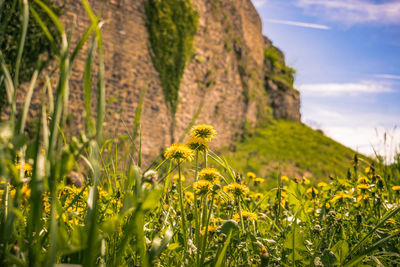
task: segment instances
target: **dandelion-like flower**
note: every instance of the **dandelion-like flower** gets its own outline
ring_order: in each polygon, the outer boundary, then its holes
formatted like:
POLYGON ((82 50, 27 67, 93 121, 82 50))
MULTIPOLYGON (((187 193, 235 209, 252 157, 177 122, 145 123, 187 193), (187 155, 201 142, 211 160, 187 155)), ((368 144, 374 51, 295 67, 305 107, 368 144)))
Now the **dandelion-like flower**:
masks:
POLYGON ((332 198, 331 202, 343 201, 344 199, 351 198, 351 195, 347 194, 342 191, 343 192, 341 192, 337 194, 332 198))
POLYGON ((187 161, 191 161, 193 158, 193 152, 186 144, 176 143, 171 145, 171 146, 167 148, 164 154, 165 158, 172 160, 174 160, 178 163, 181 163, 187 160, 187 161))
POLYGON ((323 188, 327 186, 328 186, 328 184, 324 182, 319 182, 317 185, 317 187, 319 187, 323 188))
MULTIPOLYGON (((210 235, 215 232, 217 227, 212 225, 209 225, 207 231, 207 235, 210 235)), ((205 231, 206 227, 203 227, 203 228, 200 232, 200 233, 203 237, 205 235, 205 231)))
POLYGON ((200 124, 193 127, 192 128, 190 133, 191 137, 204 139, 204 140, 208 142, 212 140, 216 135, 216 132, 213 126, 206 124, 200 124))
POLYGON ((211 182, 206 180, 199 180, 193 184, 193 189, 197 195, 203 196, 210 192, 213 186, 211 182))
MULTIPOLYGON (((257 221, 258 217, 257 214, 250 212, 246 211, 242 211, 242 217, 244 221, 257 221)), ((234 220, 238 222, 240 222, 240 214, 235 214, 233 217, 234 220)))
POLYGON ((247 177, 250 179, 255 179, 256 178, 256 174, 253 172, 247 172, 247 177))
POLYGON ((25 176, 29 176, 28 177, 32 176, 33 167, 29 163, 25 163, 22 165, 21 163, 17 163, 16 166, 17 170, 22 170, 24 172, 25 176))
POLYGON ((307 189, 306 193, 311 199, 315 199, 319 192, 318 191, 315 187, 311 187, 307 189))
POLYGON ((285 182, 289 182, 289 178, 286 176, 281 176, 281 180, 285 182))
POLYGON ((360 191, 364 192, 370 188, 370 186, 366 184, 359 184, 358 186, 357 184, 357 189, 362 190, 360 191))
POLYGON ((395 191, 400 194, 400 186, 394 186, 393 185, 392 190, 395 191))
POLYGON ((218 180, 221 176, 221 175, 217 169, 213 168, 205 168, 201 170, 198 175, 200 181, 201 180, 206 180, 212 182, 218 181, 218 180))
POLYGON ((263 183, 265 180, 265 179, 258 177, 256 178, 254 178, 253 181, 255 184, 256 185, 263 183))
POLYGON ((187 203, 192 203, 194 200, 194 195, 193 193, 189 191, 185 191, 184 194, 184 198, 187 203))
POLYGON ((361 184, 368 184, 370 182, 368 178, 364 176, 362 178, 361 176, 358 180, 358 183, 361 184))
POLYGON ((190 148, 191 149, 195 151, 203 152, 207 152, 209 150, 208 143, 205 139, 197 137, 191 137, 187 143, 187 144, 190 148))
MULTIPOLYGON (((171 178, 175 181, 178 181, 179 179, 179 173, 178 173, 176 174, 171 178)), ((181 174, 181 180, 183 183, 186 179, 185 176, 181 174)))
POLYGON ((244 196, 248 194, 249 192, 249 188, 246 186, 242 184, 237 183, 233 183, 233 184, 228 185, 224 187, 224 191, 226 191, 226 192, 234 195, 240 197, 240 196, 244 196))
POLYGON ((357 202, 363 202, 361 201, 368 200, 369 199, 369 195, 367 194, 360 194, 357 198, 357 202))
POLYGON ((252 198, 257 200, 261 200, 259 199, 263 198, 264 195, 261 193, 253 193, 255 194, 251 194, 249 195, 251 199, 252 198))

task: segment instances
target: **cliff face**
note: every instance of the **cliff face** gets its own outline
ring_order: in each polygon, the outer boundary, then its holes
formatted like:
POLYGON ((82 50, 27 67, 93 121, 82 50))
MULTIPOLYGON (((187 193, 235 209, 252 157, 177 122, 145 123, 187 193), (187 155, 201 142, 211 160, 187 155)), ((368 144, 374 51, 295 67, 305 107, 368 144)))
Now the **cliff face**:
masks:
MULTIPOLYGON (((176 117, 176 127, 174 139, 170 133, 171 117, 167 111, 163 96, 158 74, 152 63, 145 20, 144 0, 121 0, 93 1, 89 1, 95 11, 101 13, 101 18, 105 23, 102 29, 103 34, 106 72, 105 78, 107 95, 107 123, 106 127, 108 134, 123 134, 126 130, 124 122, 131 130, 141 91, 147 87, 141 119, 143 154, 149 157, 157 155, 163 147, 178 139, 192 119, 198 109, 202 106, 197 122, 209 123, 215 126, 218 133, 214 146, 219 147, 229 145, 247 122, 254 126, 273 115, 277 118, 285 118, 300 121, 299 109, 300 105, 299 94, 291 86, 275 77, 278 72, 272 65, 271 60, 265 58, 265 50, 272 47, 272 43, 262 35, 262 25, 258 14, 250 0, 192 0, 199 14, 199 26, 194 41, 193 54, 186 67, 179 92, 179 102, 176 117)), ((88 47, 81 54, 74 67, 71 75, 69 104, 74 123, 78 129, 82 129, 84 109, 83 100, 83 71, 88 47)), ((88 27, 89 21, 80 0, 66 1, 63 18, 64 22, 71 23, 76 19, 73 40, 77 40, 88 27)), ((281 53, 278 60, 284 63, 284 57, 281 53)))

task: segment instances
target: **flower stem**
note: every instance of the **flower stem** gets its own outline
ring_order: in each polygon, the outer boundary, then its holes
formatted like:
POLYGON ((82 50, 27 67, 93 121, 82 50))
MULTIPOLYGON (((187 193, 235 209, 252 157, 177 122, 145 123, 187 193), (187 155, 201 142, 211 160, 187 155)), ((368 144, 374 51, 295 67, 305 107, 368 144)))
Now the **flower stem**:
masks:
POLYGON ((179 200, 181 212, 182 228, 182 232, 184 243, 184 249, 185 259, 187 254, 188 246, 186 232, 186 221, 184 208, 183 201, 182 182, 181 176, 181 172, 180 163, 178 163, 178 172, 179 176, 178 187, 179 200))
POLYGON ((215 195, 213 194, 210 207, 208 214, 207 219, 205 226, 205 230, 202 244, 201 257, 200 267, 201 266, 203 266, 205 258, 206 245, 207 243, 208 227, 212 211, 213 204, 215 195))
MULTIPOLYGON (((194 205, 195 233, 195 238, 196 246, 199 250, 200 246, 200 225, 198 208, 197 201, 197 195, 195 191, 194 193, 194 205)), ((199 180, 198 179, 198 157, 199 153, 200 152, 196 151, 195 162, 195 181, 199 180)), ((199 263, 199 253, 197 253, 196 258, 197 256, 196 261, 198 265, 199 263)))

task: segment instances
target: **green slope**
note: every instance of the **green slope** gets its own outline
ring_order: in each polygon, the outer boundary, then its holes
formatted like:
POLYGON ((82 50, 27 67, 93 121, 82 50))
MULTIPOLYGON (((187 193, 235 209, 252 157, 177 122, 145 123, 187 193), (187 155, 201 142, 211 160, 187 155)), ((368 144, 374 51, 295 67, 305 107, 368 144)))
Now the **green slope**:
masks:
POLYGON ((282 175, 286 175, 290 177, 299 176, 305 176, 315 180, 324 180, 330 175, 335 175, 344 176, 352 165, 352 161, 356 152, 331 139, 318 131, 314 130, 304 124, 290 121, 280 120, 273 122, 262 129, 250 130, 246 135, 242 141, 238 142, 231 148, 225 151, 228 162, 236 169, 241 172, 253 171, 262 176, 267 177, 280 168, 282 175))

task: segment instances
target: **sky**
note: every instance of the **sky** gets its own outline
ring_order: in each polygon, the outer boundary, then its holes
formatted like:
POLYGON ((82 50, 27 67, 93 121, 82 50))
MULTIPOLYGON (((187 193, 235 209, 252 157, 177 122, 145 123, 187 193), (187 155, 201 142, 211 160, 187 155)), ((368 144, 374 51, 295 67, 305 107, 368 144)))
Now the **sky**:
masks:
POLYGON ((252 0, 260 15, 263 25, 263 33, 279 48, 285 53, 287 65, 296 68, 295 87, 301 92, 301 105, 302 121, 314 128, 322 129, 326 135, 361 153, 373 155, 375 151, 384 156, 389 157, 399 148, 400 138, 400 104, 400 0, 252 0), (384 138, 386 132, 386 143, 384 138))

